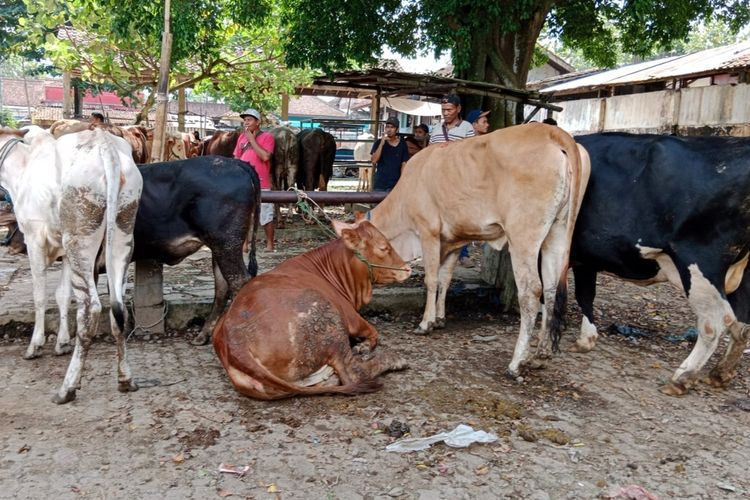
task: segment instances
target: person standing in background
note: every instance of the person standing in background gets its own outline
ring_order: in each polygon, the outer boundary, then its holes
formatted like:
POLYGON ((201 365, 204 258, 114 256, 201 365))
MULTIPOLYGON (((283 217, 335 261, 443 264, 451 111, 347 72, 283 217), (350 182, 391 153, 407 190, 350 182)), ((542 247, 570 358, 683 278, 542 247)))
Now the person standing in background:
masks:
MULTIPOLYGON (((244 128, 237 141, 233 154, 234 158, 244 161, 254 168, 259 177, 261 190, 268 190, 272 189, 271 178, 271 166, 270 162, 275 146, 275 140, 272 134, 260 130, 261 116, 257 110, 250 108, 239 115, 243 120, 244 128)), ((274 205, 270 203, 262 203, 259 223, 263 227, 266 238, 266 251, 274 251, 274 205)), ((247 252, 247 240, 242 250, 247 252)))
POLYGON ((441 101, 441 109, 443 121, 439 127, 435 127, 430 137, 429 145, 439 144, 444 147, 450 142, 462 140, 466 138, 473 137, 475 134, 470 122, 461 119, 461 101, 459 96, 455 94, 450 94, 443 97, 441 101))
POLYGON ((429 128, 426 124, 422 123, 415 128, 414 132, 414 136, 420 144, 422 148, 426 147, 428 145, 430 137, 429 132, 429 128))
POLYGON ((388 118, 385 123, 385 135, 373 144, 371 151, 371 161, 376 168, 375 172, 374 191, 391 191, 396 184, 400 177, 402 168, 409 158, 409 153, 405 142, 398 136, 399 122, 396 118, 388 118))
POLYGON ((472 126, 476 135, 483 135, 489 132, 489 123, 487 117, 491 111, 482 111, 479 109, 473 109, 467 116, 467 120, 472 126))
POLYGON ((105 122, 104 115, 98 112, 93 112, 90 117, 90 124, 96 126, 100 126, 105 124, 105 122))

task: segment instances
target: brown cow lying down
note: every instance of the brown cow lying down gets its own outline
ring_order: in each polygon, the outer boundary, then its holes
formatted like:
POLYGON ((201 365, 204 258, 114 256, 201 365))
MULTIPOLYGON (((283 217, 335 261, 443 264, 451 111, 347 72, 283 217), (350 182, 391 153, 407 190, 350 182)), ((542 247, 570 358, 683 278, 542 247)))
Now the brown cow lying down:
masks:
POLYGON ((334 394, 355 394, 375 391, 380 385, 375 378, 386 371, 403 369, 407 365, 391 353, 378 350, 367 360, 355 354, 350 346, 349 337, 365 338, 363 345, 370 349, 376 348, 378 333, 357 311, 372 298, 372 283, 402 282, 410 276, 411 270, 395 252, 382 234, 367 220, 351 225, 334 220, 334 227, 340 239, 286 261, 274 269, 251 280, 242 288, 231 306, 215 327, 213 335, 214 348, 236 389, 243 394, 262 400, 270 400, 299 395, 334 394))

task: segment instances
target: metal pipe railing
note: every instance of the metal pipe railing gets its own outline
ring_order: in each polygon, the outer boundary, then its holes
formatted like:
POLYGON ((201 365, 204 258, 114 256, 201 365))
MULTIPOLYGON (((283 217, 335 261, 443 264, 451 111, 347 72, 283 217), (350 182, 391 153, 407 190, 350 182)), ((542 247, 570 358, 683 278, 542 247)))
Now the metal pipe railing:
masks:
MULTIPOLYGON (((334 191, 312 191, 304 193, 316 203, 333 204, 364 203, 380 203, 386 196, 388 192, 356 192, 334 191)), ((261 201, 265 203, 292 203, 298 200, 297 194, 293 191, 261 191, 261 201)))

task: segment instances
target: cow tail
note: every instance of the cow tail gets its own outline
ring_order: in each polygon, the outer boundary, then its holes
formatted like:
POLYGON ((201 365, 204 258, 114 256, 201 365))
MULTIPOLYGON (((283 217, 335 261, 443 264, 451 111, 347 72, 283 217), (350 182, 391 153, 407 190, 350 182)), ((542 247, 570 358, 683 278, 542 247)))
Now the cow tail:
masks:
POLYGON ((558 283, 553 310, 553 316, 551 320, 550 331, 554 351, 559 351, 559 343, 563 329, 564 331, 568 297, 567 280, 570 257, 570 247, 574 233, 576 220, 581 206, 590 175, 591 169, 589 155, 583 147, 576 143, 570 138, 574 148, 566 148, 566 155, 568 159, 568 173, 570 177, 569 190, 569 206, 566 223, 568 248, 565 262, 558 283))
POLYGON ((559 352, 559 345, 562 334, 566 326, 566 318, 568 291, 567 288, 567 272, 565 272, 565 277, 558 282, 552 316, 550 323, 550 333, 552 341, 553 352, 559 352))
POLYGON ((121 178, 121 170, 118 157, 112 145, 108 133, 97 127, 94 132, 97 142, 102 145, 101 155, 103 162, 106 184, 106 207, 105 216, 106 220, 105 239, 105 255, 106 271, 110 295, 110 308, 114 319, 120 331, 124 331, 125 315, 122 283, 117 283, 118 277, 113 260, 114 256, 114 250, 113 245, 117 221, 118 206, 121 178))
POLYGON ((248 237, 249 241, 248 272, 251 278, 257 277, 258 267, 256 256, 256 240, 259 227, 261 203, 261 199, 260 184, 256 177, 253 183, 255 204, 249 216, 250 228, 248 237))

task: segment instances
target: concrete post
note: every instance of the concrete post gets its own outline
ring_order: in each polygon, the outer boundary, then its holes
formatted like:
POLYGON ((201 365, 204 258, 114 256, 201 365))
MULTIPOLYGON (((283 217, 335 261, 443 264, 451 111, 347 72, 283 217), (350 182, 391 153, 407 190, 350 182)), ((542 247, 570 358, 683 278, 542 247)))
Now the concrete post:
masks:
POLYGON ((163 265, 153 260, 136 261, 135 274, 135 284, 133 293, 134 307, 134 317, 135 327, 152 333, 163 334, 165 330, 163 287, 163 265))

